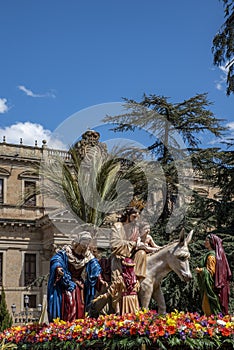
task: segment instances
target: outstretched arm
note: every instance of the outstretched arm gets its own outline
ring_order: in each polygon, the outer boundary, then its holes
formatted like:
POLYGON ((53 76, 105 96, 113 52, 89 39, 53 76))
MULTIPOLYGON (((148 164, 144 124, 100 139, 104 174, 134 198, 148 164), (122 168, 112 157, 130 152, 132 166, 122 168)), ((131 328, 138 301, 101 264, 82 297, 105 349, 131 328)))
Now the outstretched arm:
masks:
POLYGON ((94 303, 102 299, 106 299, 109 297, 107 296, 112 296, 112 298, 117 297, 117 295, 120 299, 122 292, 123 286, 123 282, 122 277, 119 276, 116 280, 117 281, 113 281, 111 285, 109 287, 106 293, 99 295, 97 298, 93 299, 92 303, 94 303))
POLYGON ((145 251, 148 253, 153 253, 159 250, 160 247, 159 246, 153 247, 149 247, 149 246, 145 248, 145 251))
POLYGON ((161 247, 157 245, 154 241, 151 235, 147 235, 147 242, 150 247, 156 248, 160 248, 161 247))

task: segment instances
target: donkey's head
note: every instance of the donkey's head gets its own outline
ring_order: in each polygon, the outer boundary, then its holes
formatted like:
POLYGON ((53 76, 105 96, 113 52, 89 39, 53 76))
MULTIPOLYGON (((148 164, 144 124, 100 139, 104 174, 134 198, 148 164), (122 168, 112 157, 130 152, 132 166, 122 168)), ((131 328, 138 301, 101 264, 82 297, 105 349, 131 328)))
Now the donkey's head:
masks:
POLYGON ((186 239, 184 230, 183 228, 180 234, 179 241, 173 244, 170 248, 168 252, 168 263, 170 267, 179 277, 182 281, 188 282, 192 277, 189 264, 190 253, 189 252, 188 245, 190 242, 193 234, 193 230, 189 232, 189 233, 186 239))

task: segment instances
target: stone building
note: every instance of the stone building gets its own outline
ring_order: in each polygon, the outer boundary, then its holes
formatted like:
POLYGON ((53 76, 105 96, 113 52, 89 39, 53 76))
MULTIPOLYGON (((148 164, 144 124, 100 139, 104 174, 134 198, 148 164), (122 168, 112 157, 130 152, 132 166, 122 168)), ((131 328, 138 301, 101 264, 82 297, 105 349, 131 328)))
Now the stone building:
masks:
MULTIPOLYGON (((35 169, 39 167, 42 161, 53 159, 55 155, 69 162, 69 152, 56 150, 47 148, 45 140, 40 148, 35 141, 35 147, 23 145, 22 139, 18 145, 8 143, 3 137, 3 142, 0 143, 0 285, 4 286, 8 308, 9 310, 13 304, 16 310, 15 315, 20 320, 25 312, 25 296, 29 296, 29 301, 27 311, 32 315, 37 314, 37 309, 42 303, 43 297, 46 293, 46 283, 42 283, 42 286, 27 287, 36 279, 47 275, 49 271, 49 261, 54 252, 55 247, 60 247, 65 243, 70 242, 70 233, 77 227, 77 223, 76 219, 54 201, 50 200, 40 193, 32 196, 24 203, 23 199, 28 192, 39 188, 41 179, 35 169)), ((86 146, 89 141, 93 142, 92 138, 93 134, 88 131, 83 136, 81 145, 86 146)), ((100 237, 98 244, 104 247, 109 244, 105 238, 100 237)))

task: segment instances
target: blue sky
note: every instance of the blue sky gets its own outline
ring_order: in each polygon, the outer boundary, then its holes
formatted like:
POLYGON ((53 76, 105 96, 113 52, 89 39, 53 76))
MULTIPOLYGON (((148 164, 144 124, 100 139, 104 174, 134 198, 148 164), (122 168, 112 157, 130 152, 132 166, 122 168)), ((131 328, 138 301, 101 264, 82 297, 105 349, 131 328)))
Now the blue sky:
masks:
MULTIPOLYGON (((24 144, 33 144, 37 138, 39 145, 44 138, 50 141, 49 146, 61 146, 52 139, 54 131, 70 117, 78 112, 96 105, 121 102, 123 97, 140 100, 144 93, 168 96, 172 102, 180 102, 197 94, 207 92, 208 99, 214 103, 210 108, 217 118, 225 119, 230 128, 230 135, 234 135, 233 95, 228 97, 225 93, 225 70, 213 66, 211 49, 213 37, 224 21, 222 2, 217 0, 145 0, 120 0, 116 1, 106 0, 95 1, 65 0, 36 1, 30 0, 1 1, 0 24, 0 41, 1 45, 0 66, 0 142, 4 134, 7 138, 7 142, 17 142, 22 136, 24 144)), ((201 139, 202 143, 213 141, 205 135, 201 139)), ((87 127, 93 126, 87 115, 87 127)))

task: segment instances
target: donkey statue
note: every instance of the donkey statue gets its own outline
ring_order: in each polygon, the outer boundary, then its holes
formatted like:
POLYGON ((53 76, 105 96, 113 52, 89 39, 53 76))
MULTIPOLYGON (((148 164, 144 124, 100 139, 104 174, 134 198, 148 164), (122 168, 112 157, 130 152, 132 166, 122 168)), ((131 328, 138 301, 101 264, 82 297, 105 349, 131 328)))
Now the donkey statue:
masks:
POLYGON ((139 295, 140 305, 143 307, 148 308, 151 297, 157 302, 158 308, 158 313, 162 313, 166 312, 166 306, 164 297, 161 288, 161 283, 163 279, 169 272, 174 271, 179 277, 183 281, 187 282, 191 280, 192 276, 189 265, 189 259, 190 255, 189 251, 188 246, 192 238, 193 230, 189 232, 187 238, 185 237, 184 230, 182 230, 179 237, 179 240, 168 244, 160 248, 160 250, 147 257, 146 277, 141 283, 139 295))
MULTIPOLYGON (((146 273, 146 278, 141 283, 139 295, 140 306, 147 308, 149 307, 150 299, 152 298, 157 302, 158 308, 158 313, 162 313, 166 312, 166 306, 164 297, 161 288, 161 283, 163 279, 169 272, 174 271, 179 276, 182 281, 188 282, 192 277, 189 265, 189 260, 190 254, 188 249, 188 245, 192 238, 193 230, 188 234, 187 238, 185 237, 184 230, 182 230, 178 240, 161 247, 157 252, 147 256, 146 273)), ((99 300, 92 309, 92 313, 91 316, 97 317, 100 312, 109 313, 114 311, 111 311, 111 300, 110 296, 106 299, 102 299, 101 295, 95 300, 99 300), (103 310, 108 303, 107 309, 103 310)))

